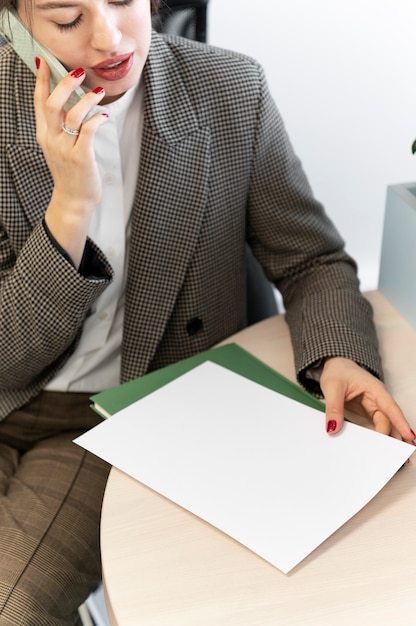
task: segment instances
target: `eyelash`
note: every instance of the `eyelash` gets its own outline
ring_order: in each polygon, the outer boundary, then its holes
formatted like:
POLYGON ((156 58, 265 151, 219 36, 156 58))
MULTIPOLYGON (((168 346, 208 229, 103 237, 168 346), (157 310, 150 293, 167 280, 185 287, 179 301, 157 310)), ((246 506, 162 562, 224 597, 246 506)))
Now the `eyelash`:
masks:
POLYGON ((73 21, 69 23, 65 24, 61 24, 57 23, 57 26, 60 31, 69 31, 75 28, 81 24, 82 20, 82 15, 80 15, 73 21))
MULTIPOLYGON (((82 14, 70 23, 62 24, 57 23, 56 25, 60 31, 69 31, 78 27, 81 23, 83 18, 82 14)), ((109 3, 117 7, 123 8, 127 7, 133 3, 133 0, 122 0, 118 1, 109 3)))

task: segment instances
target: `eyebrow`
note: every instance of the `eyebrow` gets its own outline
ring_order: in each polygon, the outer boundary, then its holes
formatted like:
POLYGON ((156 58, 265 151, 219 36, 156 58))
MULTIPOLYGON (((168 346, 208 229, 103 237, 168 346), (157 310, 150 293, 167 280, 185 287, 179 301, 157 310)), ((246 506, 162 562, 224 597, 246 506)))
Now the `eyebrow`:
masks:
POLYGON ((71 2, 49 1, 51 2, 47 2, 40 4, 38 4, 36 8, 40 10, 47 10, 54 9, 69 8, 78 7, 79 3, 75 1, 76 2, 71 2))

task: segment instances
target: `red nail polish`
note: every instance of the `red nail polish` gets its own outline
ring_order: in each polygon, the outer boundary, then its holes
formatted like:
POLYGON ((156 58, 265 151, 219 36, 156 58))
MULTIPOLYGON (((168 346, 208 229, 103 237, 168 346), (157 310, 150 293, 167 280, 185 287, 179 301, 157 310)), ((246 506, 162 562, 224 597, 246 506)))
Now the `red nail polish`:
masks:
POLYGON ((71 72, 71 76, 74 78, 79 78, 85 74, 85 70, 82 68, 78 68, 71 72))
POLYGON ((414 439, 415 437, 416 439, 416 434, 411 428, 411 433, 414 439))
POLYGON ((337 426, 337 422, 334 420, 329 420, 327 424, 327 431, 328 433, 333 432, 336 430, 337 426))
POLYGON ((37 71, 38 70, 40 66, 40 59, 37 55, 35 58, 35 63, 37 71))
POLYGON ((103 94, 104 92, 104 88, 99 86, 100 87, 96 87, 93 91, 94 94, 99 95, 103 94))

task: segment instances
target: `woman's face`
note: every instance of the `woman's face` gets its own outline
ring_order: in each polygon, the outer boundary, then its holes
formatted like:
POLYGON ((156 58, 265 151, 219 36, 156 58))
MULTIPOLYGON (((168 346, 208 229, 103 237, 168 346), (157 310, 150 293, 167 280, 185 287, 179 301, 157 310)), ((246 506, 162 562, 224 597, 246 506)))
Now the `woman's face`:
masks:
POLYGON ((106 96, 102 103, 113 101, 138 83, 149 51, 151 32, 151 21, 150 0, 33 0, 33 14, 27 15, 22 7, 23 2, 18 2, 18 11, 21 18, 30 28, 34 37, 54 54, 69 72, 81 66, 86 72, 86 77, 81 87, 91 90, 99 86, 105 88, 106 96))

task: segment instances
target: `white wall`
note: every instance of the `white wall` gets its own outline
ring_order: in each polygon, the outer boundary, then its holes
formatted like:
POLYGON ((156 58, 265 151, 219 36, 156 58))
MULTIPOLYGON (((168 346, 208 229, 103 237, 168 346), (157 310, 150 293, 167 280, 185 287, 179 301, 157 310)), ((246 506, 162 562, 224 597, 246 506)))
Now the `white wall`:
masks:
POLYGON ((295 148, 302 161, 316 196, 322 201, 346 241, 348 251, 358 260, 362 289, 371 289, 377 286, 386 190, 387 185, 416 180, 416 158, 411 155, 411 145, 416 136, 416 4, 410 0, 274 0, 211 0, 209 12, 209 41, 214 44, 247 53, 261 62, 265 68, 271 90, 280 110, 295 148))

